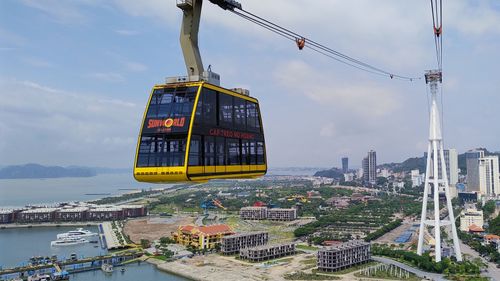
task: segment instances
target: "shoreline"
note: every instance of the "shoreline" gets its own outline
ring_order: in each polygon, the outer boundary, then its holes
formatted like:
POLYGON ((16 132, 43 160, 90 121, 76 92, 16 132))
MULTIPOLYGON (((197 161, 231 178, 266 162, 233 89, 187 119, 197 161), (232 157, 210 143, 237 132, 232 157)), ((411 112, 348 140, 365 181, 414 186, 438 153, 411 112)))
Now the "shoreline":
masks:
POLYGON ((203 281, 203 279, 199 279, 192 276, 175 270, 171 267, 166 267, 166 264, 168 264, 168 262, 160 260, 158 260, 150 257, 144 261, 148 263, 154 265, 156 270, 164 272, 180 277, 185 278, 189 280, 196 281, 203 281))
POLYGON ((50 223, 28 224, 6 224, 0 225, 0 231, 3 229, 27 228, 49 227, 67 227, 88 226, 97 226, 102 222, 98 222, 93 221, 89 222, 85 222, 71 223, 73 222, 67 223, 50 223))

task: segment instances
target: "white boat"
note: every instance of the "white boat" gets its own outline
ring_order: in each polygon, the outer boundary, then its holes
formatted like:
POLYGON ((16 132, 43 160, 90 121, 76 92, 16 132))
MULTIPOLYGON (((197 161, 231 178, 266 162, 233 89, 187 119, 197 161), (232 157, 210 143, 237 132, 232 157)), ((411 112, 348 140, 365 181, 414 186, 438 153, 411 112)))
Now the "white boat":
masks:
POLYGON ((64 238, 52 241, 51 242, 51 246, 64 246, 75 245, 79 244, 88 243, 89 241, 83 238, 79 238, 74 237, 70 238, 64 238))
POLYGON ((86 230, 82 228, 78 228, 77 230, 72 230, 68 232, 64 233, 57 234, 57 239, 68 238, 84 238, 89 237, 98 236, 98 233, 95 233, 88 230, 86 230))
POLYGON ((103 265, 102 263, 101 269, 103 272, 108 273, 112 273, 113 271, 113 266, 112 264, 108 264, 104 263, 103 265))

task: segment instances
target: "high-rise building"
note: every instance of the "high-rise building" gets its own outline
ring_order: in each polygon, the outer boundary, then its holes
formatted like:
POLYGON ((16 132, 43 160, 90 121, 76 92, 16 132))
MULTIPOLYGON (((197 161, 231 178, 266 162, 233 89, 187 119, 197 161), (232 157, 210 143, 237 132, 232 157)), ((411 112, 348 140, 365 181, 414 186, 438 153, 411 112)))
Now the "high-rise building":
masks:
POLYGON ((500 192, 499 166, 499 161, 498 156, 494 155, 495 156, 489 156, 483 157, 479 159, 479 190, 481 194, 491 196, 497 196, 500 192))
MULTIPOLYGON (((456 149, 445 149, 443 151, 445 162, 444 160, 446 167, 446 171, 449 183, 450 186, 454 186, 458 181, 458 155, 456 149)), ((441 164, 439 161, 438 166, 438 173, 440 178, 442 178, 441 169, 441 164)), ((425 151, 424 155, 424 158, 427 159, 427 153, 425 151)), ((433 158, 432 156, 431 158, 431 165, 433 165, 433 158)), ((432 178, 433 174, 433 170, 432 169, 430 175, 432 178)), ((431 157, 432 153, 431 151, 431 157)))
POLYGON ((370 150, 367 155, 368 156, 364 158, 362 162, 363 174, 363 180, 370 183, 375 184, 376 182, 377 171, 376 152, 372 150, 370 150))
POLYGON ((347 173, 348 171, 348 157, 344 157, 340 160, 342 161, 342 167, 343 173, 347 173))
POLYGON ((466 156, 467 178, 467 191, 475 191, 479 192, 480 191, 479 168, 479 159, 484 157, 484 151, 480 150, 472 150, 467 152, 466 151, 466 156))

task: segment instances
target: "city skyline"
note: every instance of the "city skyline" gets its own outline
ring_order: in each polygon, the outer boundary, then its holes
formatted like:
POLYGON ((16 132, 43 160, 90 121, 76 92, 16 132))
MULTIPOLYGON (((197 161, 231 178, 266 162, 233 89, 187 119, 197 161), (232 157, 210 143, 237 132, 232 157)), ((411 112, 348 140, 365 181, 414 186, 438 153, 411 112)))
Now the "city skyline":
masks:
MULTIPOLYGON (((139 5, 129 1, 106 2, 97 0, 80 2, 38 1, 1 1, 3 15, 0 20, 0 58, 4 66, 0 70, 0 89, 2 93, 0 117, 0 165, 21 164, 33 162, 49 165, 76 165, 122 167, 132 166, 140 121, 150 89, 156 83, 161 83, 166 76, 185 75, 185 69, 178 41, 180 12, 175 6, 175 1, 152 1, 139 5)), ((426 93, 424 81, 405 82, 377 77, 325 59, 307 50, 299 51, 295 45, 226 13, 208 2, 204 6, 200 36, 200 46, 205 64, 221 75, 222 85, 229 87, 243 86, 260 100, 270 166, 332 166, 332 160, 348 154, 350 159, 362 159, 367 147, 379 151, 379 163, 400 162, 425 150, 427 130, 426 93)), ((399 73, 422 75, 424 70, 433 68, 435 63, 431 55, 433 40, 429 33, 428 6, 416 0, 407 3, 362 1, 354 3, 332 2, 327 4, 278 1, 265 5, 250 1, 242 3, 246 8, 348 54, 399 73), (322 17, 310 16, 320 9, 329 15, 322 17), (329 33, 322 32, 316 26, 328 26, 329 33), (385 30, 383 37, 373 36, 379 30, 385 30), (273 13, 277 9, 283 10, 283 15, 273 13), (375 15, 389 12, 387 18, 375 15)), ((499 57, 500 8, 497 2, 489 1, 477 5, 472 1, 451 2, 443 17, 447 18, 445 54, 444 101, 444 136, 447 146, 463 151, 482 146, 494 151, 498 150, 498 131, 479 120, 492 119, 500 101, 497 92, 500 82, 492 76, 496 66, 490 63, 499 57)))

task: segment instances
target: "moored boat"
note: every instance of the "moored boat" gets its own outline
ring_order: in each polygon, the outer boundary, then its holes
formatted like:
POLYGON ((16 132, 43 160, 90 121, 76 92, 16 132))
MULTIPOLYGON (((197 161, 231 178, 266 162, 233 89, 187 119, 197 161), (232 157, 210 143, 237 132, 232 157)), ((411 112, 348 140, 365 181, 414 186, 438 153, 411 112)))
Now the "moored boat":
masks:
POLYGON ((89 241, 83 238, 64 238, 52 241, 51 242, 51 246, 67 246, 81 244, 88 243, 89 241))
POLYGON ((77 228, 79 229, 69 231, 64 233, 57 234, 57 239, 68 238, 82 238, 93 237, 98 235, 98 233, 92 232, 88 230, 86 230, 82 228, 77 228))

